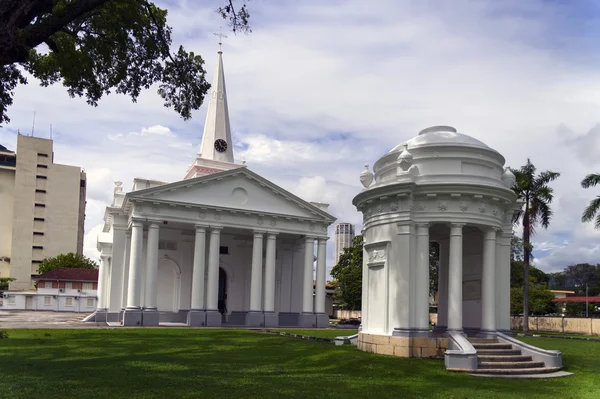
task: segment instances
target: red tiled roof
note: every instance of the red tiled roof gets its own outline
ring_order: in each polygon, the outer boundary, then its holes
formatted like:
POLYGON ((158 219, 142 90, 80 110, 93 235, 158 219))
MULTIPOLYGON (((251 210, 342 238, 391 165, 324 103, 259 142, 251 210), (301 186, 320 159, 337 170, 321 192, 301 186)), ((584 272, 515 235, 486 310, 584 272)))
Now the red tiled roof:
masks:
MULTIPOLYGON (((571 297, 561 298, 556 298, 551 301, 555 303, 570 302, 581 302, 585 303, 586 301, 586 297, 584 296, 569 296, 571 297)), ((600 303, 600 296, 588 296, 587 298, 587 302, 590 303, 600 303)))
POLYGON ((72 268, 59 268, 50 271, 41 275, 33 278, 36 280, 56 280, 79 281, 85 281, 98 282, 98 269, 72 268))

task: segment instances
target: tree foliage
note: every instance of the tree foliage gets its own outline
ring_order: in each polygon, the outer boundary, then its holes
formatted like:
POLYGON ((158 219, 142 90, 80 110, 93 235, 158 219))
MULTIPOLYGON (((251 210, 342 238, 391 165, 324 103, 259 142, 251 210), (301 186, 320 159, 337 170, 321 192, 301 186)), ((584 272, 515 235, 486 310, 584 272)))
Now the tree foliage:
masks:
POLYGON ((575 291, 575 295, 582 296, 586 294, 586 284, 588 289, 588 295, 595 296, 600 294, 600 264, 594 265, 584 263, 567 266, 562 272, 553 273, 549 275, 549 285, 554 289, 571 290, 575 291))
POLYGON ((430 296, 435 297, 435 293, 438 292, 439 278, 440 252, 440 245, 436 242, 431 242, 429 249, 429 270, 430 268, 429 290, 430 296))
POLYGON ((72 253, 62 254, 55 257, 47 258, 42 261, 39 266, 38 271, 39 274, 43 274, 55 269, 62 268, 74 268, 97 269, 98 265, 97 263, 83 255, 70 252, 72 253))
MULTIPOLYGON (((71 97, 85 97, 89 105, 96 106, 101 97, 113 92, 129 95, 135 103, 142 90, 158 83, 158 94, 163 98, 165 106, 173 109, 185 119, 191 118, 191 111, 199 108, 210 86, 205 78, 204 61, 201 56, 188 52, 180 45, 175 53, 170 50, 172 28, 166 24, 167 10, 158 8, 153 2, 146 0, 1 0, 0 5, 0 124, 10 121, 7 110, 13 101, 14 89, 20 84, 26 84, 27 80, 21 70, 28 72, 45 86, 61 81, 71 97)), ((230 0, 216 10, 229 24, 234 31, 249 31, 249 14, 246 3, 242 0, 241 7, 234 7, 234 0, 230 0)))
MULTIPOLYGON (((516 180, 513 190, 523 203, 523 207, 516 213, 513 222, 517 223, 521 222, 523 227, 523 268, 524 272, 523 281, 523 298, 530 298, 528 291, 530 287, 529 280, 529 271, 532 248, 531 243, 531 237, 535 232, 535 228, 539 225, 545 228, 549 226, 553 213, 550 206, 553 200, 553 190, 549 184, 561 175, 557 172, 547 171, 541 172, 536 175, 536 168, 528 158, 526 164, 519 169, 510 169, 515 176, 516 180)), ((529 300, 523 301, 524 327, 524 332, 528 332, 529 300)))
POLYGON ((7 290, 8 290, 9 286, 9 283, 16 280, 16 278, 6 277, 0 277, 0 291, 7 290))
MULTIPOLYGON (((549 290, 546 284, 535 284, 531 283, 529 289, 529 312, 533 315, 542 315, 554 313, 556 309, 556 305, 551 301, 554 299, 554 295, 549 290)), ((522 314, 524 307, 524 290, 520 287, 513 287, 511 290, 511 314, 522 314)))
MULTIPOLYGON (((511 288, 515 288, 518 287, 522 289, 524 284, 524 265, 523 261, 515 261, 511 263, 511 288)), ((529 282, 532 284, 548 284, 551 277, 541 270, 534 266, 530 266, 529 275, 529 282)))
POLYGON ((352 310, 360 310, 362 298, 362 280, 363 258, 363 235, 358 235, 353 238, 352 247, 344 248, 344 252, 340 256, 338 264, 333 267, 331 271, 331 275, 334 279, 334 284, 336 288, 334 294, 334 299, 339 303, 342 308, 352 310))
MULTIPOLYGON (((600 195, 591 201, 584 211, 582 215, 582 222, 589 222, 594 221, 594 226, 596 229, 600 229, 600 195)), ((586 188, 593 187, 600 184, 600 174, 589 174, 581 181, 581 187, 586 188)))

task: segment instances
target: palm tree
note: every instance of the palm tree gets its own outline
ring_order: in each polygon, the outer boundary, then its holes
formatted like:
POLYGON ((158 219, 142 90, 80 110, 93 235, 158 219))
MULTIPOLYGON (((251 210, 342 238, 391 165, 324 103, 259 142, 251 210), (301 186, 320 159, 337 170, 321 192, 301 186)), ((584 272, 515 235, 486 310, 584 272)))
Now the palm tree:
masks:
POLYGON ((532 247, 530 238, 535 232, 536 225, 541 224, 542 227, 548 228, 553 213, 550 208, 550 204, 553 199, 553 190, 548 184, 560 176, 559 172, 546 171, 539 173, 536 177, 536 168, 528 158, 527 163, 519 169, 510 169, 515 176, 516 181, 513 190, 523 202, 523 206, 515 215, 513 219, 513 223, 522 222, 523 230, 523 234, 522 238, 523 242, 524 282, 524 308, 523 331, 528 332, 529 298, 529 271, 532 247))
MULTIPOLYGON (((596 229, 600 229, 600 196, 597 196, 596 198, 590 201, 590 203, 583 213, 582 216, 582 222, 589 222, 595 219, 594 224, 596 229)), ((581 185, 583 188, 587 188, 595 186, 600 184, 600 174, 589 174, 582 180, 581 185)))

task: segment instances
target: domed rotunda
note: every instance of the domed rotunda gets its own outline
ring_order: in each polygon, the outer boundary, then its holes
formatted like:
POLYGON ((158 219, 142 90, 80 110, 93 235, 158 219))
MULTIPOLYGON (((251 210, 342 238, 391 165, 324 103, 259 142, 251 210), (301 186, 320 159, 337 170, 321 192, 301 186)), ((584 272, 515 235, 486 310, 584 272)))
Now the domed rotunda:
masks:
POLYGON ((398 145, 376 161, 371 172, 367 165, 359 177, 364 188, 352 201, 363 214, 364 257, 363 274, 362 323, 358 339, 359 350, 409 357, 447 357, 450 349, 469 346, 462 337, 468 334, 503 336, 510 331, 510 243, 512 235, 512 217, 521 205, 512 189, 516 178, 505 166, 505 157, 477 139, 461 133, 451 126, 434 126, 423 130, 416 136, 398 145), (438 294, 438 320, 434 332, 429 329, 430 282, 429 253, 430 242, 439 243, 440 252, 438 294))

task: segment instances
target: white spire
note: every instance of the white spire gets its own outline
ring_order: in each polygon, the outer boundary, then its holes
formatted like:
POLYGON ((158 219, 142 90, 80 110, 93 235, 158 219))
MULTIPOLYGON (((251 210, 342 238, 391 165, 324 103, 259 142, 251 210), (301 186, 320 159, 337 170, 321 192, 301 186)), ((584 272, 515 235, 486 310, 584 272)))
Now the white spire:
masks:
POLYGON ((230 128, 224 72, 223 68, 222 51, 218 51, 218 58, 216 71, 210 91, 207 113, 199 156, 203 159, 225 162, 234 163, 234 159, 233 152, 230 128))

